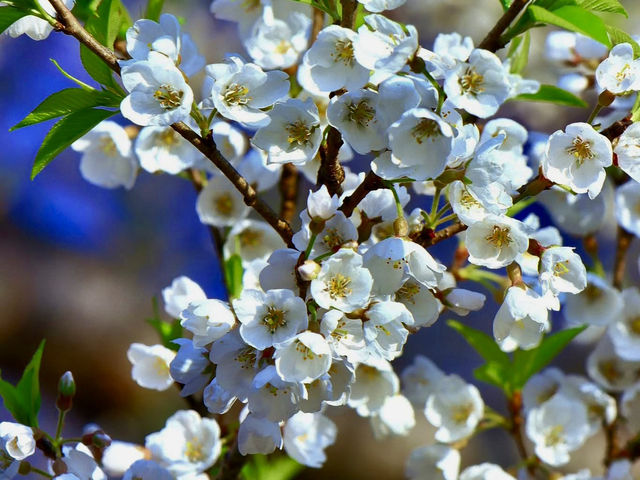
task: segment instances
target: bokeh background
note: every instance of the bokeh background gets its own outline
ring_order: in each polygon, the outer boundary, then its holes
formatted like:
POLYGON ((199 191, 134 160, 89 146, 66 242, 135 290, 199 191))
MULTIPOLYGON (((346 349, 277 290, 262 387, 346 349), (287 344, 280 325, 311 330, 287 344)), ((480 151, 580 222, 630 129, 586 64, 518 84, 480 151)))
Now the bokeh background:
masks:
MULTIPOLYGON (((187 275, 199 283, 212 299, 221 297, 221 275, 206 228, 199 223, 195 210, 195 194, 189 182, 164 175, 140 174, 133 191, 100 189, 82 180, 78 170, 79 155, 68 149, 32 182, 29 178, 32 161, 51 123, 43 124, 12 132, 8 131, 50 93, 72 86, 49 60, 54 59, 77 78, 90 82, 80 65, 76 40, 54 33, 45 41, 0 36, 0 366, 3 378, 14 382, 42 338, 47 340, 41 375, 44 396, 40 422, 51 429, 55 421, 54 396, 56 381, 65 370, 73 370, 79 391, 66 433, 75 437, 88 422, 99 423, 113 438, 142 443, 146 434, 159 430, 172 412, 186 406, 175 390, 159 393, 142 390, 131 380, 126 351, 131 342, 157 343, 157 338, 144 319, 152 315, 151 300, 178 275, 187 275)), ((418 423, 411 436, 376 442, 367 421, 350 412, 332 410, 339 427, 338 442, 327 450, 329 460, 322 472, 306 471, 300 478, 365 479, 402 479, 403 464, 412 448, 432 441, 432 432, 420 412, 416 412, 418 423)), ((479 42, 501 13, 498 0, 410 0, 391 17, 418 26, 421 45, 429 49, 437 33, 457 31, 479 42)), ((182 17, 208 63, 220 62, 226 52, 244 53, 233 24, 215 21, 209 10, 209 0, 166 1, 166 10, 182 17)), ((418 352, 428 356, 447 372, 458 372, 470 381, 479 357, 445 325, 446 313, 437 324, 409 338, 405 355, 395 363, 399 372, 418 352)), ((544 105, 510 105, 500 111, 532 129, 550 133, 572 121, 585 121, 588 111, 544 105)), ((465 465, 488 460, 506 465, 515 459, 515 450, 504 433, 487 432, 472 441, 463 456, 465 465)), ((542 58, 545 32, 534 32, 531 61, 524 75, 552 84, 556 78, 552 66, 542 58)), ((640 5, 634 0, 625 1, 631 20, 615 19, 629 33, 640 34, 640 5)), ((558 359, 570 371, 581 372, 585 350, 576 346, 558 359)), ((466 318, 470 325, 489 330, 497 306, 490 302, 483 313, 466 318)), ((493 388, 482 386, 486 401, 498 410, 504 410, 503 402, 493 388)), ((124 0, 134 19, 141 17, 145 2, 124 0)), ((451 241, 434 250, 445 261, 451 256, 451 241)), ((592 439, 584 449, 598 449, 602 439, 592 439)), ((0 421, 11 418, 0 406, 0 421)), ((635 263, 637 249, 634 244, 629 258, 635 263)), ((543 223, 550 222, 544 211, 539 210, 543 223)), ((566 244, 576 245, 578 240, 567 237, 566 244)), ((612 252, 603 251, 606 265, 612 252)))

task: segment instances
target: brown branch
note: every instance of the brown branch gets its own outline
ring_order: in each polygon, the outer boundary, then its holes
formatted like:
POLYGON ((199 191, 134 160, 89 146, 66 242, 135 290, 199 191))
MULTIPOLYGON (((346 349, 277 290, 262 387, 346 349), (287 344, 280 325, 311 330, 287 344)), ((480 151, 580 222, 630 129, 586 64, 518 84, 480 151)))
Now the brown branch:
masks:
POLYGON ((235 480, 240 478, 240 474, 246 460, 244 456, 239 452, 238 448, 237 433, 236 434, 236 438, 229 450, 225 455, 222 460, 219 471, 215 478, 218 480, 235 480))
POLYGON ((634 236, 618 225, 617 230, 616 250, 615 255, 613 275, 613 286, 618 289, 622 289, 625 277, 626 259, 626 255, 634 236))
POLYGON ((457 222, 439 231, 435 231, 430 228, 424 228, 418 232, 413 233, 410 235, 410 239, 426 248, 434 245, 452 237, 460 232, 464 231, 469 227, 461 223, 457 222))
POLYGON ((74 37, 105 62, 109 68, 120 75, 120 67, 118 63, 118 59, 113 51, 99 43, 79 22, 69 9, 65 6, 62 0, 50 0, 51 5, 56 11, 59 23, 55 30, 57 30, 74 37))
POLYGON ((535 464, 531 463, 524 441, 522 431, 524 420, 522 413, 522 399, 521 392, 517 391, 516 390, 508 401, 508 407, 511 419, 511 426, 510 433, 517 447, 519 454, 524 462, 526 462, 526 467, 530 475, 535 475, 535 464))
POLYGON ((339 210, 344 213, 346 217, 350 217, 355 209, 366 196, 370 192, 384 187, 382 179, 374 173, 371 170, 366 176, 362 183, 359 185, 351 195, 345 198, 339 210))
POLYGON ((322 146, 319 151, 321 162, 317 177, 317 186, 326 185, 330 195, 342 195, 342 187, 341 185, 345 178, 344 170, 339 161, 338 156, 340 148, 343 144, 343 141, 340 132, 335 128, 331 126, 327 135, 326 145, 322 146))
POLYGON ((358 3, 356 0, 341 0, 342 9, 342 13, 341 26, 345 28, 354 29, 356 19, 356 15, 358 3))
POLYGON ((312 26, 310 36, 309 45, 312 45, 315 41, 319 33, 322 29, 324 25, 325 15, 323 11, 314 7, 312 15, 312 26))
POLYGON ((291 222, 295 215, 297 210, 297 202, 299 183, 299 174, 296 166, 291 163, 288 163, 283 165, 279 186, 282 199, 280 215, 283 220, 287 222, 291 222))
POLYGON ((268 205, 257 197, 257 192, 237 170, 220 154, 210 133, 206 138, 202 138, 187 125, 183 122, 178 122, 171 125, 173 129, 186 139, 210 160, 231 182, 243 196, 245 204, 252 208, 268 223, 274 228, 288 246, 293 247, 292 240, 292 230, 288 223, 280 218, 268 205))
MULTIPOLYGON (((291 239, 292 231, 288 223, 280 218, 268 205, 257 197, 257 193, 246 180, 218 151, 211 135, 204 139, 195 132, 183 122, 178 122, 171 125, 173 129, 179 133, 209 159, 232 183, 243 196, 246 204, 251 207, 266 221, 275 229, 288 246, 293 246, 291 239)), ((90 49, 100 58, 115 72, 120 74, 120 68, 115 54, 109 49, 100 44, 78 21, 72 13, 64 5, 61 0, 52 0, 51 4, 58 14, 58 19, 62 22, 57 29, 73 36, 90 49)))
POLYGON ((509 8, 502 16, 478 46, 477 48, 488 50, 494 52, 506 45, 503 39, 501 39, 502 35, 526 6, 529 0, 514 0, 509 8))

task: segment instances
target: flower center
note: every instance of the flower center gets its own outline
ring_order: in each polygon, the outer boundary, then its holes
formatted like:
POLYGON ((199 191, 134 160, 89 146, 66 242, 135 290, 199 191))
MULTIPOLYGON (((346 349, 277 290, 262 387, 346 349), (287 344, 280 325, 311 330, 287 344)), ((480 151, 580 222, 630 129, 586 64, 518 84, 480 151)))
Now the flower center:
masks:
POLYGON ((273 305, 269 305, 267 308, 267 313, 263 316, 262 322, 267 328, 270 333, 274 334, 278 328, 283 327, 287 325, 286 312, 282 310, 277 308, 273 305))
POLYGON ((275 49, 275 53, 282 55, 286 53, 290 50, 292 46, 290 42, 286 40, 281 40, 275 49))
POLYGON ((231 106, 235 106, 239 105, 244 106, 248 104, 251 98, 247 96, 249 89, 245 86, 232 83, 227 88, 223 96, 224 101, 227 105, 231 106))
POLYGON ((632 332, 636 335, 640 335, 640 316, 636 316, 628 322, 629 327, 632 332))
POLYGON ((241 364, 241 369, 253 369, 256 361, 256 350, 251 347, 246 347, 238 352, 235 358, 235 361, 241 364))
POLYGON ((464 93, 468 93, 474 95, 476 95, 484 91, 483 83, 484 79, 483 75, 477 73, 475 69, 469 67, 461 77, 460 76, 459 82, 460 86, 464 93))
POLYGON ((161 358, 156 358, 153 365, 154 369, 158 375, 164 376, 169 374, 170 369, 169 366, 166 361, 161 358))
POLYGON ((199 462, 205 459, 204 448, 202 444, 198 439, 194 438, 186 442, 185 455, 189 461, 194 463, 199 462))
POLYGON ((629 77, 631 73, 629 68, 631 68, 629 63, 626 63, 616 74, 615 76, 618 83, 618 84, 622 83, 625 79, 629 77))
POLYGON ((168 148, 177 145, 180 139, 180 135, 171 128, 168 128, 158 134, 158 137, 160 144, 168 148))
POLYGON ((331 55, 334 59, 334 63, 341 62, 347 66, 352 67, 355 59, 354 54, 354 50, 353 43, 349 40, 336 40, 335 46, 335 50, 331 55))
POLYGON ((589 284, 583 292, 586 299, 588 303, 593 303, 600 299, 603 295, 603 291, 599 288, 593 284, 589 284))
POLYGON ((368 105, 368 99, 363 99, 356 103, 350 103, 347 107, 347 120, 350 122, 356 123, 358 126, 363 128, 368 126, 368 125, 373 119, 375 115, 375 109, 368 105))
POLYGON ((592 144, 590 141, 584 140, 578 135, 573 141, 571 146, 566 149, 568 153, 573 155, 577 162, 578 166, 581 166, 585 160, 589 159, 593 159, 595 155, 592 151, 592 144))
POLYGON ((563 261, 565 262, 561 261, 556 262, 553 268, 553 274, 556 276, 562 276, 566 274, 570 271, 568 267, 569 261, 570 260, 568 260, 563 261))
POLYGON ((261 5, 261 1, 259 0, 244 0, 241 4, 241 5, 243 9, 246 13, 249 13, 255 10, 261 5))
POLYGON ((463 206, 468 209, 475 208, 481 206, 479 202, 469 193, 467 189, 464 189, 460 196, 459 203, 463 206))
POLYGON ((338 230, 335 228, 327 228, 322 238, 322 242, 331 250, 336 249, 345 243, 345 240, 338 230))
POLYGON ((467 421, 474 409, 473 405, 470 403, 454 406, 452 409, 452 418, 454 422, 459 424, 464 423, 467 421))
POLYGON ((303 147, 311 143, 310 139, 316 127, 314 126, 310 128, 308 125, 301 120, 288 124, 285 128, 288 134, 287 140, 291 147, 303 147))
POLYGON ((178 108, 181 104, 184 93, 185 92, 176 90, 173 86, 164 84, 160 86, 153 94, 154 98, 158 101, 162 108, 166 110, 172 110, 178 108))
POLYGON ((494 246, 498 248, 502 248, 503 246, 507 246, 512 243, 512 239, 509 235, 510 231, 509 227, 502 227, 495 224, 492 229, 492 233, 486 236, 485 239, 494 246))
POLYGON ((111 136, 104 136, 99 139, 99 148, 106 156, 110 157, 114 157, 117 153, 117 148, 114 141, 111 136))
POLYGON ((333 300, 337 299, 338 297, 343 298, 352 293, 352 289, 349 286, 351 282, 350 278, 338 273, 331 278, 328 283, 327 287, 325 289, 333 300))
POLYGON ((616 363, 614 359, 608 359, 600 362, 599 361, 598 368, 599 371, 602 375, 609 383, 614 384, 623 377, 623 373, 619 370, 616 363))
POLYGON ((229 216, 233 210, 233 200, 230 194, 225 192, 217 196, 214 200, 214 204, 216 211, 225 216, 229 216))
POLYGON ((563 440, 564 427, 561 425, 555 425, 546 432, 545 439, 545 446, 553 446, 558 444, 562 442, 563 440))
POLYGON ((416 299, 412 298, 420 292, 420 286, 415 283, 411 283, 407 282, 396 292, 396 296, 397 300, 403 300, 410 303, 415 305, 415 300, 416 299))
POLYGON ((440 128, 437 122, 433 120, 429 119, 422 119, 416 126, 412 128, 411 133, 416 140, 418 144, 422 144, 424 138, 431 138, 435 137, 440 136, 441 133, 440 128))
POLYGON ((263 236, 262 232, 258 230, 248 228, 241 232, 238 236, 238 238, 242 247, 255 247, 259 245, 261 240, 262 240, 263 236))
MULTIPOLYGON (((308 347, 298 340, 296 340, 296 351, 299 352, 303 360, 313 360, 316 356, 316 354, 308 347)), ((318 354, 317 357, 322 357, 322 354, 318 354)))

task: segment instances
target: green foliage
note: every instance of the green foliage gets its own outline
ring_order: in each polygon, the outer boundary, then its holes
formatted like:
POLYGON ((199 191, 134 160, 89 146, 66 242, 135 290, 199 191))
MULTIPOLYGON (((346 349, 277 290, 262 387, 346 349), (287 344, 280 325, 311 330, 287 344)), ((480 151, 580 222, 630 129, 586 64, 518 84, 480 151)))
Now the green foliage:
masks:
POLYGON ((640 57, 640 45, 627 33, 619 28, 615 27, 616 26, 607 25, 606 28, 613 46, 617 45, 621 43, 628 43, 632 46, 634 53, 634 57, 636 58, 640 57))
POLYGON ((479 330, 464 325, 457 321, 449 320, 447 324, 461 334, 469 344, 482 356, 486 363, 475 369, 474 374, 476 379, 493 385, 501 389, 509 396, 523 387, 529 378, 541 370, 547 365, 569 344, 572 339, 586 328, 584 326, 565 330, 546 336, 536 348, 529 350, 517 350, 513 353, 512 358, 501 350, 492 337, 479 330))
POLYGON ((252 455, 243 468, 241 473, 244 480, 293 480, 305 467, 294 460, 287 456, 279 456, 270 459, 266 456, 262 455, 252 455))
POLYGON ((4 32, 7 29, 14 23, 21 18, 29 14, 27 11, 21 10, 11 7, 0 7, 0 33, 4 32))
POLYGON ((550 11, 538 6, 532 5, 527 9, 527 13, 535 23, 541 23, 558 26, 567 30, 583 34, 599 42, 606 46, 611 47, 611 43, 608 36, 605 24, 601 18, 594 14, 578 6, 567 5, 550 11))
POLYGON ((520 74, 526 67, 528 63, 531 37, 530 36, 530 32, 526 31, 523 35, 517 37, 511 42, 508 54, 508 56, 511 60, 511 66, 510 71, 511 73, 520 74))
POLYGON ((511 100, 554 103, 555 104, 583 108, 588 107, 587 103, 572 93, 552 85, 541 85, 541 86, 538 92, 533 94, 522 94, 515 97, 511 100))
POLYGON ((36 156, 32 170, 31 175, 32 180, 60 153, 78 139, 86 134, 102 121, 114 115, 117 111, 90 108, 86 108, 74 112, 64 117, 54 125, 45 138, 36 156))
POLYGON ((122 98, 110 92, 93 90, 87 90, 80 88, 68 88, 55 93, 48 97, 20 122, 11 128, 11 131, 70 114, 87 108, 100 106, 118 108, 122 98))
MULTIPOLYGON (((98 42, 111 49, 120 32, 131 24, 129 15, 125 8, 119 0, 102 0, 95 12, 87 20, 85 26, 88 32, 94 36, 98 42)), ((98 57, 85 46, 81 45, 80 50, 80 54, 83 65, 91 77, 99 83, 111 87, 117 87, 110 68, 98 57)))
POLYGON ((145 18, 152 20, 157 22, 162 12, 164 0, 148 0, 146 9, 145 18))
POLYGON ((0 396, 3 400, 5 408, 11 413, 16 421, 22 424, 34 427, 38 427, 38 418, 37 418, 41 403, 41 398, 39 380, 39 373, 45 341, 43 340, 26 367, 18 384, 14 386, 4 380, 0 379, 0 396))
POLYGON ((229 291, 228 290, 229 298, 232 299, 239 298, 242 292, 243 286, 242 282, 243 278, 242 258, 237 254, 233 254, 231 257, 224 261, 224 273, 225 281, 229 291))
POLYGON ((164 321, 160 316, 157 298, 152 298, 153 317, 147 318, 146 320, 156 331, 159 335, 163 346, 172 350, 177 351, 180 346, 172 342, 174 340, 183 336, 183 330, 179 319, 175 319, 170 322, 164 321))
POLYGON ((640 121, 640 96, 638 96, 632 108, 631 113, 631 120, 632 122, 636 122, 640 121))
POLYGON ((588 10, 602 12, 608 12, 613 13, 620 14, 628 18, 628 13, 620 2, 619 0, 576 0, 576 3, 581 7, 588 10))
POLYGON ((504 11, 506 11, 510 6, 512 2, 512 0, 499 0, 504 11))
POLYGON ((334 2, 330 0, 292 0, 300 3, 309 5, 326 13, 331 16, 334 22, 339 22, 341 19, 341 7, 338 1, 334 2))

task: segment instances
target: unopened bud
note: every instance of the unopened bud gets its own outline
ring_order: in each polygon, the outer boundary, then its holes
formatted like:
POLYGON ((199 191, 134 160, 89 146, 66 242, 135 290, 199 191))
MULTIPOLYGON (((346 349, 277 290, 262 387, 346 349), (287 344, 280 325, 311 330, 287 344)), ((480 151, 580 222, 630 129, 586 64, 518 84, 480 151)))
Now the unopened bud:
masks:
POLYGON ((318 275, 322 267, 316 262, 312 260, 306 260, 303 264, 298 267, 298 272, 302 280, 306 281, 310 281, 315 279, 318 275))
POLYGON ((52 468, 53 472, 57 475, 62 475, 68 472, 68 468, 65 462, 61 459, 57 459, 52 463, 52 468))
POLYGON ((72 406, 72 401, 76 391, 75 381, 71 372, 67 370, 61 377, 58 384, 58 396, 56 401, 56 405, 59 410, 65 412, 70 410, 72 406))
POLYGON ((317 235, 317 234, 321 233, 325 226, 326 222, 325 220, 319 219, 312 219, 309 225, 309 228, 312 233, 317 235))
POLYGON ((611 92, 607 90, 605 90, 599 95, 598 100, 598 104, 601 106, 606 107, 612 104, 615 99, 616 99, 616 95, 611 92))
POLYGON ((112 441, 109 435, 107 435, 103 430, 97 430, 90 433, 83 435, 82 439, 82 443, 86 445, 91 447, 95 447, 99 449, 103 449, 109 446, 112 441))

